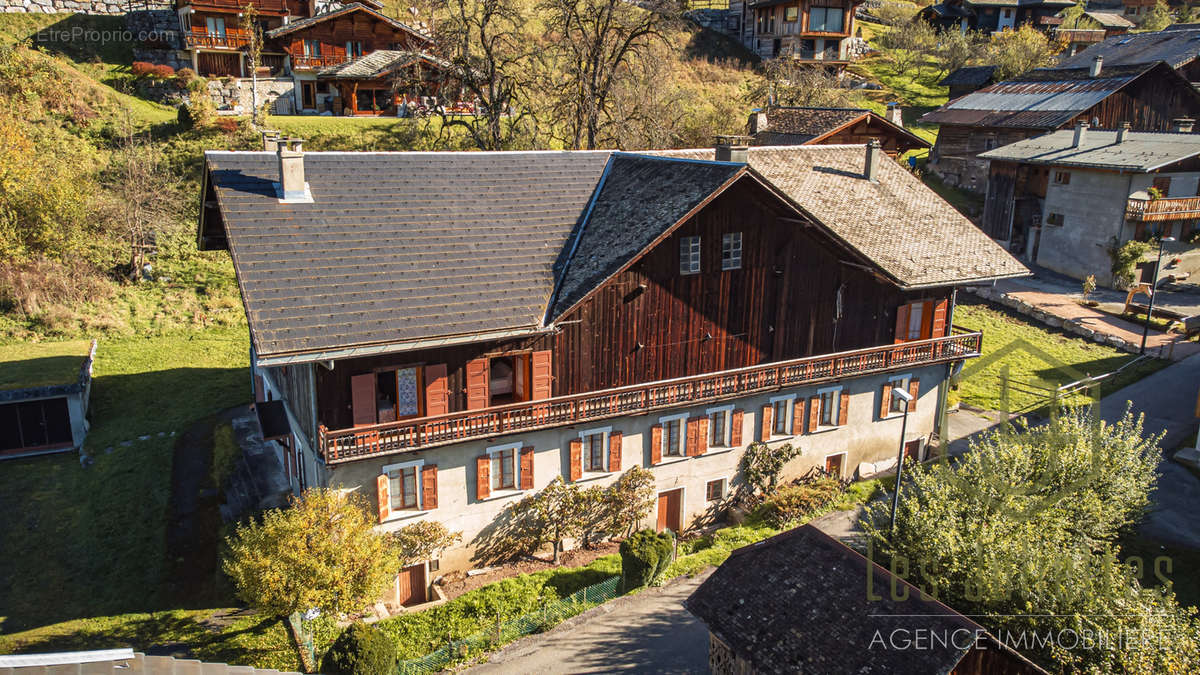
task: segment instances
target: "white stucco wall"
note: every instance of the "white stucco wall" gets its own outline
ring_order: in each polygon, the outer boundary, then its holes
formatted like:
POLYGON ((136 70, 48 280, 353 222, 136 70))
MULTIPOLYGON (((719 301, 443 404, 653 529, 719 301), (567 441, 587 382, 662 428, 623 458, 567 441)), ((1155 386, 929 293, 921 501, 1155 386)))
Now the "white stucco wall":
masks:
POLYGON ((1057 169, 1052 168, 1043 209, 1041 235, 1036 262, 1052 270, 1080 279, 1095 273, 1098 282, 1105 285, 1111 284, 1111 261, 1106 250, 1111 238, 1121 234, 1127 200, 1130 193, 1130 175, 1072 168, 1069 185, 1054 184, 1053 177, 1057 169), (1063 225, 1049 225, 1051 215, 1056 213, 1063 215, 1063 225))

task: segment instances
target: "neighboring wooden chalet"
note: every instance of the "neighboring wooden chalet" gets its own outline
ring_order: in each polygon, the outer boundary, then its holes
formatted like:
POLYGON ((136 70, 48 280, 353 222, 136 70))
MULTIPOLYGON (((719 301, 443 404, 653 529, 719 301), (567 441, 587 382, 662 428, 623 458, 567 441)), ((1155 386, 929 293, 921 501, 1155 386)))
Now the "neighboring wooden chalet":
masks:
POLYGON ((982 154, 991 164, 983 224, 984 230, 1027 260, 1079 279, 1093 273, 1102 284, 1111 284, 1111 261, 1106 251, 1114 238, 1119 242, 1171 235, 1184 243, 1200 230, 1200 136, 1188 129, 1173 133, 1089 129, 1081 123, 1075 130, 1057 132, 1011 144, 982 154))
MULTIPOLYGON (((739 484, 738 461, 751 441, 790 442, 804 451, 784 472, 791 476, 819 467, 850 478, 861 464, 896 456, 902 414, 892 388, 903 387, 916 397, 905 440, 919 457, 933 434, 954 364, 979 354, 980 334, 951 330, 955 287, 1028 273, 1014 258, 875 145, 687 150, 640 154, 605 151, 463 153, 207 152, 199 246, 230 251, 247 311, 258 399, 283 400, 292 432, 280 445, 296 485, 343 485, 375 494, 384 531, 429 517, 463 532, 463 545, 444 554, 442 571, 484 563, 508 504, 559 477, 603 485, 634 465, 648 467, 656 474, 659 524, 679 531, 715 513, 739 484)), ((405 571, 394 601, 409 605, 425 599, 426 565, 405 571)))
POLYGON ((1200 117, 1200 92, 1165 63, 1110 67, 1102 61, 1094 61, 1090 69, 1037 69, 1015 78, 989 86, 951 101, 921 118, 923 122, 938 124, 940 129, 927 167, 949 184, 980 193, 985 190, 988 174, 987 161, 977 156, 982 152, 1050 131, 1071 127, 1079 120, 1098 127, 1115 128, 1122 122, 1130 122, 1136 130, 1169 131, 1175 119, 1200 117))
POLYGON ((1136 27, 1135 23, 1124 17, 1117 11, 1096 11, 1088 10, 1071 20, 1065 20, 1055 29, 1054 36, 1066 45, 1060 57, 1068 58, 1113 36, 1124 35, 1136 27))
POLYGON ((1147 66, 1163 61, 1191 83, 1200 82, 1200 62, 1196 61, 1200 53, 1200 24, 1180 24, 1158 32, 1132 33, 1108 37, 1102 42, 1062 60, 1058 67, 1065 69, 1087 69, 1092 67, 1095 57, 1102 57, 1105 68, 1143 65, 1147 66))
POLYGON ((1025 24, 1029 24, 1041 30, 1050 31, 1061 22, 1056 14, 1074 4, 1070 0, 945 0, 923 8, 918 14, 922 19, 942 29, 959 30, 977 30, 990 33, 1013 29, 1025 24))
POLYGON ((939 82, 939 85, 949 87, 948 99, 952 100, 973 92, 996 82, 995 73, 997 66, 993 65, 985 65, 983 66, 967 66, 957 69, 949 74, 939 82))
POLYGON ((740 7, 743 41, 746 47, 764 59, 783 58, 840 70, 852 61, 850 42, 855 32, 855 12, 864 0, 747 0, 738 3, 740 7))
POLYGON ((890 675, 1041 675, 1046 672, 1004 644, 978 624, 809 524, 735 550, 684 602, 685 607, 709 629, 709 670, 715 675, 752 675, 758 673, 886 673, 890 675))
POLYGON ((866 109, 775 106, 753 111, 748 119, 748 132, 756 146, 792 145, 827 145, 864 144, 873 138, 879 140, 885 152, 894 157, 910 150, 929 148, 928 142, 904 128, 900 108, 890 104, 887 119, 866 109))
POLYGON ((89 427, 87 420, 92 378, 92 369, 96 348, 96 341, 77 340, 66 342, 18 345, 0 349, 0 459, 68 451, 78 448, 82 445, 89 427))

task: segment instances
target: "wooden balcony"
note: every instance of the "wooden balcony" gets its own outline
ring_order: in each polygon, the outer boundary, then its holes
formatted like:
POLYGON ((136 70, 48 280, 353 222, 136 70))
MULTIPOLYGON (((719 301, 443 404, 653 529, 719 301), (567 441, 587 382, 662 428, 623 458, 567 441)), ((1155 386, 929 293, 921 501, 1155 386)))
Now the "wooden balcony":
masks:
POLYGON ((200 48, 237 49, 244 47, 248 44, 248 38, 243 35, 230 33, 219 35, 196 32, 192 32, 185 35, 186 46, 191 49, 200 48))
POLYGON ((301 55, 292 57, 292 70, 312 70, 340 64, 348 61, 348 57, 336 55, 314 56, 301 55))
POLYGON ((226 12, 239 12, 249 5, 254 4, 256 10, 261 14, 282 16, 289 14, 285 0, 183 0, 179 3, 180 7, 190 6, 201 13, 210 10, 226 12))
POLYGON ((1185 198, 1135 199, 1128 199, 1126 219, 1147 222, 1177 220, 1187 220, 1200 219, 1200 197, 1189 197, 1185 198))
POLYGON ((780 389, 976 357, 981 353, 982 333, 970 332, 951 336, 817 356, 733 370, 574 395, 341 430, 319 429, 319 447, 327 464, 336 464, 374 456, 400 453, 504 434, 542 429, 733 398, 780 389))

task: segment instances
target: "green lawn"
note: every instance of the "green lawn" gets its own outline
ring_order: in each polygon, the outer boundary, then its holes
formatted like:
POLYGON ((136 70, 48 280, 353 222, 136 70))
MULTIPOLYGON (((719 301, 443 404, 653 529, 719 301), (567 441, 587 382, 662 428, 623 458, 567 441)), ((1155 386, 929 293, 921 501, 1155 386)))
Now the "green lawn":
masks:
POLYGON ((90 340, 73 340, 69 341, 0 345, 0 390, 40 387, 75 383, 78 377, 91 345, 90 340))
MULTIPOLYGON (((93 466, 83 469, 75 453, 2 462, 0 466, 0 510, 7 520, 0 533, 0 630, 5 633, 74 618, 160 609, 169 606, 171 589, 165 578, 164 546, 174 439, 157 433, 181 432, 194 421, 247 400, 248 338, 242 326, 145 338, 102 339, 96 353, 90 415, 92 428, 84 447, 96 459, 93 466)), ((36 354, 42 345, 10 345, 5 351, 36 354)))
MULTIPOLYGON (((1114 371, 1136 357, 1123 351, 1035 323, 1000 306, 981 303, 960 295, 960 302, 954 310, 954 325, 983 332, 983 357, 967 362, 960 376, 955 394, 962 403, 989 410, 1004 410, 1002 387, 1006 368, 1010 385, 1008 411, 1025 412, 1038 407, 1049 395, 1048 390, 1087 376, 1095 376, 1114 371), (994 359, 988 358, 1003 352, 1004 356, 994 359)), ((1108 394, 1168 365, 1168 360, 1147 359, 1102 383, 1099 395, 1108 394)))

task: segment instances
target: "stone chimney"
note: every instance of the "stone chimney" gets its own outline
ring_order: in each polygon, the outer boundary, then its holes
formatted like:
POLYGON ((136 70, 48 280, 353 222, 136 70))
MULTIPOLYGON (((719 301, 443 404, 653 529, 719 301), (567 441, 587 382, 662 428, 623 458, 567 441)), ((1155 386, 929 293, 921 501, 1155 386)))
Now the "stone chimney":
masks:
POLYGON ((1073 140, 1071 147, 1076 148, 1081 147, 1086 137, 1088 126, 1087 122, 1082 121, 1078 121, 1075 126, 1073 140))
POLYGON ((264 150, 270 152, 276 152, 277 150, 280 138, 280 132, 275 130, 261 130, 264 150))
POLYGON ((715 155, 716 161, 739 163, 746 163, 748 159, 748 149, 751 138, 745 136, 727 135, 716 136, 715 155))
POLYGON ((280 197, 282 201, 311 201, 305 181, 304 156, 302 149, 302 140, 297 138, 281 138, 276 140, 279 171, 280 197))
POLYGON ((1103 61, 1103 57, 1098 55, 1093 58, 1090 70, 1090 77, 1097 77, 1101 74, 1103 61))
POLYGON ((1171 129, 1173 132, 1186 133, 1190 133, 1193 131, 1195 120, 1190 118, 1173 118, 1171 125, 1171 129))
POLYGON ((1128 122, 1121 122, 1118 128, 1116 139, 1116 143, 1119 144, 1125 141, 1128 134, 1131 128, 1131 124, 1128 122))
POLYGON ((893 124, 900 127, 904 127, 902 115, 902 110, 898 102, 887 102, 886 119, 893 124))
POLYGON ((880 165, 883 159, 884 155, 879 139, 873 138, 866 145, 866 151, 864 169, 864 176, 869 182, 876 183, 879 181, 880 165))
POLYGON ((767 130, 769 126, 767 111, 759 109, 751 112, 748 123, 748 132, 751 136, 767 130))

